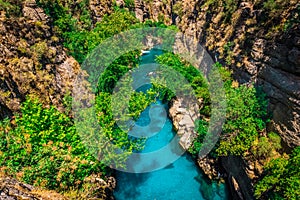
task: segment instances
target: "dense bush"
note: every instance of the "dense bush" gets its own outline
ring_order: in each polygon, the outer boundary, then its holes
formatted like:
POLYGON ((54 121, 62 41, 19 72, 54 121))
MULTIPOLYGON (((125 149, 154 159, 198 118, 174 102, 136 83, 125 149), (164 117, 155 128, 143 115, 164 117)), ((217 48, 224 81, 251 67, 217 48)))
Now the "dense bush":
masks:
POLYGON ((80 63, 82 63, 88 54, 104 40, 107 38, 119 33, 123 31, 128 29, 138 22, 138 21, 132 14, 128 12, 123 10, 119 10, 110 15, 104 16, 101 22, 97 23, 92 30, 82 30, 80 31, 76 30, 68 31, 63 33, 64 42, 64 46, 68 48, 71 55, 80 63))
MULTIPOLYGON (((58 111, 52 106, 46 110, 37 100, 28 100, 23 104, 20 116, 16 116, 15 120, 11 123, 7 120, 2 122, 0 135, 1 139, 0 151, 0 165, 6 167, 7 172, 18 177, 28 183, 46 187, 52 189, 62 190, 81 187, 84 178, 92 174, 101 173, 104 175, 108 169, 91 154, 84 146, 79 136, 76 132, 73 120, 66 115, 58 111)), ((56 33, 62 37, 65 46, 74 57, 81 63, 91 51, 104 39, 136 25, 137 19, 127 11, 119 10, 109 16, 105 16, 101 22, 97 24, 92 28, 89 14, 87 1, 68 3, 64 3, 59 0, 50 1, 39 0, 38 5, 42 6, 47 14, 51 16, 56 33)), ((114 138, 112 142, 121 148, 127 149, 129 153, 142 148, 142 141, 138 141, 128 137, 127 132, 117 127, 110 110, 111 102, 110 103, 112 89, 115 85, 116 81, 127 72, 131 68, 136 66, 138 62, 137 56, 139 52, 135 51, 122 56, 109 66, 106 71, 99 80, 98 95, 96 99, 97 108, 99 113, 99 123, 104 129, 103 134, 109 138, 114 138), (100 114, 105 112, 105 116, 100 114)), ((139 114, 151 101, 150 97, 137 93, 132 97, 129 109, 132 116, 136 118, 139 114)), ((108 158, 116 158, 118 165, 124 165, 126 157, 121 158, 113 152, 109 153, 108 158)), ((42 42, 41 45, 33 47, 38 56, 44 53, 42 42)))
POLYGON ((280 136, 275 133, 271 132, 266 136, 263 136, 257 139, 257 141, 253 143, 252 150, 251 150, 254 155, 257 159, 266 159, 271 157, 275 155, 275 153, 281 149, 281 140, 280 136))
POLYGON ((188 152, 192 154, 194 157, 198 156, 198 154, 201 149, 203 142, 208 130, 208 122, 207 122, 204 120, 199 120, 197 123, 197 131, 198 135, 196 139, 194 140, 192 145, 188 150, 188 152))
MULTIPOLYGON (((0 123, 0 169, 29 183, 57 190, 76 189, 81 187, 84 179, 93 174, 100 174, 105 175, 109 170, 104 164, 96 160, 82 143, 81 139, 77 133, 72 119, 52 106, 45 108, 36 100, 28 100, 22 104, 21 114, 10 120, 7 119, 0 123)), ((272 157, 272 152, 281 148, 280 139, 276 134, 270 133, 262 138, 259 133, 265 128, 266 118, 266 101, 258 89, 252 86, 239 85, 232 80, 230 71, 216 63, 223 80, 227 98, 227 109, 226 118, 221 139, 214 151, 220 156, 232 154, 241 155, 250 150, 258 158, 272 157)), ((154 27, 166 27, 160 22, 154 23, 150 21, 140 24, 130 12, 117 8, 113 14, 104 16, 101 22, 93 25, 90 16, 89 5, 87 0, 73 2, 57 0, 37 0, 38 5, 43 7, 45 11, 52 19, 53 30, 62 40, 69 53, 80 63, 104 40, 122 31, 143 26, 154 27)), ((109 66, 100 78, 97 89, 96 108, 99 123, 103 129, 103 134, 119 148, 128 150, 129 154, 142 149, 144 140, 128 137, 127 131, 118 122, 124 120, 119 116, 113 116, 111 100, 113 89, 120 78, 132 68, 136 67, 139 61, 137 57, 139 52, 135 51, 122 56, 109 66)), ((297 199, 300 195, 300 176, 299 171, 300 149, 298 146, 288 158, 283 157, 272 160, 265 168, 266 172, 263 178, 256 186, 255 195, 258 198, 265 196, 275 199, 297 199)), ((202 75, 192 66, 171 53, 167 53, 157 57, 157 62, 163 65, 168 66, 182 74, 192 87, 197 97, 203 99, 203 106, 200 112, 207 117, 210 113, 210 101, 208 85, 202 75)), ((153 101, 158 94, 161 99, 168 101, 172 99, 175 95, 171 90, 161 85, 154 83, 154 87, 146 93, 140 93, 124 88, 124 94, 114 106, 122 113, 126 112, 130 117, 137 118, 141 112, 153 101), (126 94, 132 94, 129 103, 126 98, 126 94)), ((228 24, 238 7, 238 1, 228 0, 217 1, 209 0, 204 4, 212 7, 223 6, 222 20, 228 24)), ((268 16, 276 18, 289 3, 282 0, 267 0, 269 1, 254 3, 261 5, 268 16)), ((208 129, 208 122, 201 118, 197 123, 198 137, 194 140, 189 152, 195 155, 199 152, 208 129)), ((5 11, 7 17, 21 15, 21 0, 0 0, 0 11, 5 11)), ((36 57, 41 60, 46 48, 45 43, 41 42, 31 48, 36 57)), ((232 44, 228 43, 223 47, 228 55, 226 64, 231 64, 232 44)), ((125 167, 126 157, 119 157, 112 151, 107 157, 118 159, 119 165, 125 167)), ((296 15, 287 20, 286 28, 288 29, 299 21, 296 15)), ((134 0, 125 0, 126 7, 133 8, 134 0)), ((179 2, 174 7, 176 14, 182 15, 179 2)), ((174 87, 185 89, 186 85, 174 85, 174 87)), ((20 52, 26 53, 26 49, 19 48, 20 52)))
MULTIPOLYGON (((263 93, 258 89, 252 86, 238 85, 231 77, 230 71, 221 66, 218 62, 214 66, 219 69, 219 71, 224 83, 224 87, 226 95, 227 108, 226 115, 226 120, 224 124, 220 142, 217 146, 216 152, 219 156, 231 154, 236 155, 241 155, 250 149, 254 141, 259 135, 259 131, 262 131, 265 127, 266 119, 267 115, 266 111, 267 101, 266 101, 263 93)), ((203 105, 200 114, 208 116, 210 112, 210 99, 207 84, 200 72, 192 66, 186 63, 177 56, 170 53, 167 53, 157 57, 157 61, 164 66, 169 66, 183 75, 193 88, 197 97, 203 99, 203 105)), ((193 144, 189 150, 192 154, 196 154, 199 150, 203 141, 208 125, 205 121, 200 120, 198 126, 198 137, 194 140, 193 144)), ((169 100, 175 96, 175 94, 167 88, 160 86, 156 86, 163 98, 169 100)), ((178 85, 178 88, 185 88, 185 85, 178 85)))
POLYGON ((255 194, 256 198, 261 198, 263 195, 270 199, 289 199, 294 200, 299 199, 300 193, 300 161, 300 147, 296 147, 293 151, 289 158, 283 157, 274 159, 265 167, 266 173, 262 180, 258 182, 255 188, 255 194))
POLYGON ((61 190, 71 187, 77 188, 81 186, 84 178, 92 174, 105 173, 108 169, 93 157, 89 153, 82 144, 79 136, 76 132, 72 120, 66 115, 58 111, 55 107, 45 108, 36 100, 28 100, 23 103, 20 116, 15 116, 11 123, 7 120, 1 122, 0 131, 0 166, 5 166, 5 170, 10 174, 15 175, 20 179, 28 183, 45 187, 52 189, 61 190))
MULTIPOLYGON (((207 82, 205 80, 201 72, 193 66, 188 63, 184 62, 180 57, 171 53, 166 53, 157 57, 157 62, 162 65, 163 69, 165 65, 167 71, 169 66, 172 70, 178 71, 177 72, 179 73, 186 79, 187 83, 191 86, 194 91, 197 98, 201 98, 203 102, 203 106, 201 110, 200 109, 201 114, 208 115, 209 115, 210 111, 210 99, 207 82)), ((174 93, 167 88, 157 85, 153 84, 160 93, 161 98, 164 100, 171 100, 175 95, 174 93)), ((177 80, 171 84, 173 88, 183 89, 187 88, 187 86, 181 84, 183 83, 177 80), (173 85, 176 84, 178 85, 173 85)), ((165 74, 171 73, 170 71, 165 74)))
POLYGON ((230 154, 237 155, 241 155, 249 150, 254 140, 265 127, 265 121, 267 113, 266 110, 267 103, 266 101, 253 86, 245 86, 243 85, 236 88, 232 87, 226 88, 226 97, 227 105, 226 120, 224 124, 221 138, 220 145, 217 150, 219 155, 226 155, 230 154))

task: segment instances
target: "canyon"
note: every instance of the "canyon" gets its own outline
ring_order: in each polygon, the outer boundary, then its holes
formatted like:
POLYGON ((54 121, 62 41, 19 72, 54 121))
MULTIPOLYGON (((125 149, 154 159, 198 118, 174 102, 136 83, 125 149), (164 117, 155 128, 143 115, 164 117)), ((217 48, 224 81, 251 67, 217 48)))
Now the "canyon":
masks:
MULTIPOLYGON (((90 0, 89 7, 92 15, 93 23, 100 22, 104 15, 112 13, 112 7, 115 5, 133 12, 140 21, 152 20, 161 21, 168 25, 176 25, 182 33, 194 39, 195 44, 199 43, 205 47, 215 62, 219 62, 231 70, 236 81, 240 84, 249 84, 253 83, 265 92, 269 101, 268 109, 271 119, 267 129, 280 134, 287 152, 292 148, 300 145, 300 22, 300 3, 294 0, 287 2, 275 12, 265 7, 263 1, 237 1, 229 5, 220 6, 217 1, 191 0, 135 0, 129 5, 123 0, 112 1, 90 0)), ((22 2, 20 13, 21 17, 13 18, 7 17, 7 12, 0 10, 0 119, 11 116, 20 109, 20 104, 29 96, 38 96, 46 106, 50 104, 55 105, 59 110, 64 111, 64 97, 70 95, 74 79, 80 71, 80 65, 67 51, 63 46, 61 39, 55 33, 51 20, 34 0, 22 2)), ((228 175, 228 179, 233 189, 236 198, 250 199, 253 192, 251 180, 244 180, 244 171, 254 171, 252 165, 247 161, 234 157, 220 158, 221 163, 228 175), (234 173, 232 167, 243 169, 241 174, 234 173)), ((185 117, 188 122, 193 121, 196 115, 180 108, 178 100, 169 111, 175 127, 182 136, 181 145, 187 149, 190 142, 184 132, 193 133, 193 127, 180 123, 181 119, 185 117), (187 119, 190 115, 192 119, 187 119)), ((197 161, 202 168, 212 167, 205 172, 211 178, 216 178, 218 170, 214 167, 215 161, 209 159, 197 161)), ((6 179, 7 185, 13 185, 15 180, 6 179)), ((31 186, 23 186, 27 192, 31 190, 31 186)), ((102 186, 110 185, 103 180, 102 186)), ((109 186, 109 192, 113 187, 109 186)), ((29 197, 33 199, 38 197, 29 197)))

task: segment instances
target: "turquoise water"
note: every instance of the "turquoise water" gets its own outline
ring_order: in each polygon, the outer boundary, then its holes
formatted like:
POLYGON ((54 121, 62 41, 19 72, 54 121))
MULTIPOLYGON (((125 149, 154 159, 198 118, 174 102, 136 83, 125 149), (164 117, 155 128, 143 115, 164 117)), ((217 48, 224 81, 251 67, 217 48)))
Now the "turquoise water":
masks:
MULTIPOLYGON (((192 158, 188 154, 183 154, 178 160, 162 169, 147 173, 136 173, 116 172, 117 186, 115 190, 114 195, 117 200, 161 200, 171 200, 176 199, 189 200, 196 199, 194 200, 209 199, 217 200, 220 199, 227 199, 226 188, 224 184, 211 184, 203 175, 192 158)), ((158 133, 154 132, 150 133, 152 136, 147 139, 145 148, 141 153, 153 152, 160 149, 165 146, 176 136, 174 131, 172 129, 172 123, 170 119, 167 119, 164 125, 158 133)), ((149 106, 141 115, 136 123, 141 126, 147 126, 150 122, 149 106)), ((161 160, 166 159, 165 155, 161 155, 155 158, 158 163, 161 160)), ((155 103, 151 106, 165 106, 160 102, 155 103)), ((136 164, 135 168, 140 168, 140 166, 136 164)), ((144 163, 140 163, 141 167, 144 163)))
MULTIPOLYGON (((197 166, 194 160, 187 154, 182 151, 178 143, 178 139, 172 127, 172 122, 167 116, 168 107, 161 102, 157 101, 149 106, 140 116, 136 123, 138 129, 132 131, 131 135, 138 136, 137 134, 147 138, 144 150, 138 153, 144 154, 155 152, 149 156, 143 159, 134 159, 130 166, 131 170, 141 172, 145 169, 154 169, 146 173, 130 173, 118 171, 116 173, 117 185, 114 194, 116 200, 174 200, 178 199, 185 200, 194 200, 209 199, 213 200, 228 199, 227 189, 224 184, 210 183, 204 176, 197 166)), ((155 52, 151 52, 151 54, 144 56, 144 63, 153 61, 155 52)), ((138 75, 139 79, 143 76, 138 75)), ((147 89, 147 86, 141 90, 147 89)))

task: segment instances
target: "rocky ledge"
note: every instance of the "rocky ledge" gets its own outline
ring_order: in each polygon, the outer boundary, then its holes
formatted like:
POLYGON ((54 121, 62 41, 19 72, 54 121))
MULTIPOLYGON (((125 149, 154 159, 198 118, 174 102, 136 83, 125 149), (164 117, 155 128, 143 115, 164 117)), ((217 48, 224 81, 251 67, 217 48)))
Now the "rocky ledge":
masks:
MULTIPOLYGON (((185 150, 189 150, 188 149, 192 144, 193 138, 197 137, 197 133, 195 129, 195 122, 200 116, 199 111, 201 103, 201 99, 196 103, 186 102, 181 98, 172 100, 169 111, 169 115, 172 120, 175 129, 180 137, 179 145, 185 150)), ((216 159, 213 159, 206 157, 200 159, 198 158, 197 162, 199 166, 208 177, 208 178, 216 180, 221 178, 218 162, 216 159)))
POLYGON ((55 34, 49 18, 40 7, 39 8, 34 0, 23 2, 22 7, 23 17, 13 18, 7 18, 5 14, 0 12, 0 119, 10 116, 15 112, 19 111, 21 103, 26 99, 26 96, 39 97, 45 106, 51 104, 56 106, 59 110, 63 110, 62 98, 68 93, 72 92, 73 84, 77 74, 80 72, 80 67, 77 61, 72 57, 68 56, 62 45, 62 41, 55 34))
POLYGON ((195 130, 195 120, 197 120, 200 116, 199 109, 199 105, 196 103, 185 102, 183 99, 179 98, 179 99, 172 100, 170 109, 169 110, 169 115, 173 122, 173 126, 174 126, 177 132, 177 133, 180 137, 180 144, 183 149, 186 150, 191 146, 193 139, 197 136, 197 132, 195 130))
POLYGON ((112 177, 108 177, 106 181, 96 175, 88 177, 84 181, 84 187, 83 185, 84 192, 80 193, 74 192, 67 193, 64 195, 58 193, 54 191, 43 189, 37 187, 31 186, 33 185, 23 183, 13 178, 0 174, 0 199, 3 200, 20 200, 18 199, 27 200, 61 200, 76 199, 81 199, 94 200, 101 199, 114 200, 112 192, 116 185, 116 180, 112 177))
POLYGON ((51 191, 45 191, 39 190, 32 186, 33 185, 25 184, 20 182, 15 179, 7 177, 0 177, 0 199, 3 200, 16 200, 20 199, 33 200, 42 200, 40 199, 46 200, 50 200, 54 199, 59 200, 65 200, 66 198, 59 194, 55 192, 51 191))

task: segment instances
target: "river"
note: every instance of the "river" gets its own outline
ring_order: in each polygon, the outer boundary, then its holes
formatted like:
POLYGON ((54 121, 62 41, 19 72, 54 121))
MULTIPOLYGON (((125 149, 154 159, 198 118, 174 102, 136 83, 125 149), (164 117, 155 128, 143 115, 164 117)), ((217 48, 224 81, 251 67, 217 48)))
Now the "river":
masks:
MULTIPOLYGON (((213 200, 228 199, 228 190, 225 184, 218 184, 207 179, 189 154, 185 153, 172 163, 160 169, 144 173, 131 173, 119 171, 116 172, 117 186, 114 192, 115 200, 174 200, 178 199, 185 200, 196 200, 209 199, 213 200)), ((156 152, 167 146, 173 141, 178 139, 175 132, 172 127, 172 122, 167 116, 168 107, 160 101, 157 101, 144 110, 135 124, 141 127, 145 127, 148 137, 146 141, 145 147, 140 153, 156 152), (149 123, 152 123, 154 118, 156 124, 162 124, 162 126, 157 128, 149 128, 149 123)), ((170 156, 179 152, 174 151, 171 146, 167 155, 163 153, 158 153, 152 158, 150 162, 163 163, 170 156)), ((142 64, 154 62, 154 58, 159 52, 152 50, 149 54, 142 56, 142 64)), ((142 167, 147 165, 148 160, 141 160, 140 163, 136 163, 133 167, 139 171, 142 167)), ((180 148, 179 145, 174 148, 180 148)))

